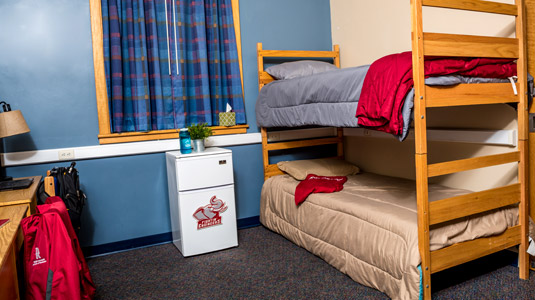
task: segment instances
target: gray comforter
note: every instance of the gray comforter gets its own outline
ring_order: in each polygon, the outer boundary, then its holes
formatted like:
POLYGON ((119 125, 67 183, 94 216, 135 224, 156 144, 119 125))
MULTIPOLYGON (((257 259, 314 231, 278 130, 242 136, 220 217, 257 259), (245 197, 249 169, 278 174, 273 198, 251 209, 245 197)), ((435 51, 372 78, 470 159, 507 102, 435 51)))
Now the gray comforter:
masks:
MULTIPOLYGON (((320 126, 345 127, 358 127, 356 113, 362 87, 369 65, 335 70, 303 77, 286 80, 279 80, 272 82, 261 89, 256 104, 256 115, 257 125, 261 127, 295 127, 315 125, 320 126)), ((464 83, 509 82, 505 79, 474 78, 459 76, 427 77, 426 85, 452 85, 464 83)), ((402 111, 404 125, 403 134, 397 137, 402 141, 407 136, 412 117, 412 113, 414 93, 414 88, 406 96, 402 111)))

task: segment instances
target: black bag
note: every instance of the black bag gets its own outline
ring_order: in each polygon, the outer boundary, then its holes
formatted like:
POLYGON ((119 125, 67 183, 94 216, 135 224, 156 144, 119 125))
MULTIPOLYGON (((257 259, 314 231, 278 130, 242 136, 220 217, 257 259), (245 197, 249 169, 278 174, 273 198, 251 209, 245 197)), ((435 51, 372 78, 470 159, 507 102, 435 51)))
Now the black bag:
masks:
POLYGON ((79 177, 78 172, 75 167, 76 163, 73 161, 69 167, 56 167, 51 170, 51 174, 55 179, 57 196, 61 197, 64 202, 70 217, 72 225, 77 235, 79 234, 81 223, 81 216, 84 205, 85 207, 86 196, 80 188, 79 177))
POLYGON ((38 185, 37 192, 37 205, 45 204, 46 203, 46 199, 51 196, 45 191, 44 182, 44 181, 42 178, 38 185))

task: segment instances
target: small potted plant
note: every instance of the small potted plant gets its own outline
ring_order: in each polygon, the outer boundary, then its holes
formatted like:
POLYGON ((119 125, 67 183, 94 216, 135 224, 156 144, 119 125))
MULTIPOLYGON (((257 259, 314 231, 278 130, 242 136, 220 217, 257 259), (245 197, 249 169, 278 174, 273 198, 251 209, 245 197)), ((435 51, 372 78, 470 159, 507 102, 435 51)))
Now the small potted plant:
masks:
POLYGON ((193 149, 194 152, 203 152, 205 148, 204 143, 205 139, 212 135, 212 129, 208 127, 207 123, 200 123, 198 124, 191 124, 191 125, 187 127, 192 141, 193 149))

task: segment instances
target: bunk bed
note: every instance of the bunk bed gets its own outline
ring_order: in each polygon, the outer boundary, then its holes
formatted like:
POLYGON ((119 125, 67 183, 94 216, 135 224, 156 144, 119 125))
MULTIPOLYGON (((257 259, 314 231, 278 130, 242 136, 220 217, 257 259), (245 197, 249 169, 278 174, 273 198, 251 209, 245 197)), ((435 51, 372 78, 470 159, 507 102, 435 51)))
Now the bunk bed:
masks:
MULTIPOLYGON (((527 76, 524 13, 523 1, 517 1, 515 5, 476 0, 465 1, 411 0, 412 34, 412 68, 414 84, 414 116, 416 181, 411 181, 372 174, 349 175, 343 191, 338 193, 312 195, 298 207, 292 200, 298 181, 278 168, 277 164, 270 164, 270 153, 281 150, 332 144, 336 145, 338 159, 344 159, 343 128, 337 128, 334 136, 290 141, 269 141, 267 128, 260 123, 261 129, 265 181, 261 197, 261 223, 322 258, 358 282, 379 289, 395 299, 431 299, 431 274, 515 246, 519 246, 519 277, 526 280, 529 276, 528 236, 527 163, 527 76), (426 108, 481 104, 516 103, 518 115, 518 150, 507 153, 429 164, 427 160, 426 108), (424 59, 429 56, 516 58, 517 72, 516 95, 509 83, 459 84, 451 86, 431 86, 425 84, 424 59), (516 16, 516 38, 501 38, 431 33, 423 32, 422 19, 422 5, 516 16), (465 171, 514 162, 518 163, 518 183, 477 192, 448 188, 430 183, 428 178, 465 171), (458 236, 453 227, 474 228, 474 233, 460 239, 446 238, 440 235, 458 236), (499 223, 501 227, 492 226, 499 223)), ((333 51, 264 50, 261 43, 257 44, 259 88, 276 80, 264 70, 264 58, 281 58, 332 59, 334 65, 340 67, 339 47, 335 46, 333 51)))

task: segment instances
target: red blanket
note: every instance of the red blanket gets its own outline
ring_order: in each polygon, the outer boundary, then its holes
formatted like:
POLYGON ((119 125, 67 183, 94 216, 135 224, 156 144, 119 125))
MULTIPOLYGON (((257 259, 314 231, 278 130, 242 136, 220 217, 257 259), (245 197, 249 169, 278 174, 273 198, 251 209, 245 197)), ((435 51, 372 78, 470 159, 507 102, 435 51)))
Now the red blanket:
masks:
POLYGON ((312 193, 330 193, 340 191, 343 189, 343 185, 347 180, 347 176, 320 176, 313 174, 309 174, 304 180, 300 182, 296 188, 295 193, 295 201, 296 205, 298 205, 306 200, 307 197, 312 193))
MULTIPOLYGON (((412 52, 404 52, 383 57, 372 64, 365 78, 356 114, 360 126, 367 127, 397 135, 402 134, 403 122, 401 111, 405 97, 413 86, 412 57, 412 52)), ((516 64, 513 59, 471 58, 460 58, 452 57, 446 58, 434 57, 426 58, 424 63, 425 77, 451 75, 458 75, 474 77, 497 78, 506 78, 516 75, 516 64)))

